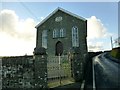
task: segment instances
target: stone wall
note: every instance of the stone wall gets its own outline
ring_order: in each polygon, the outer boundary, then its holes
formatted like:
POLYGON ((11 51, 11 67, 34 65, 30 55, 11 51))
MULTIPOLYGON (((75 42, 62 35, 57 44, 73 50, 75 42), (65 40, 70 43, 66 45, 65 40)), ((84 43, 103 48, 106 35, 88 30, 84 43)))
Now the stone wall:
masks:
POLYGON ((71 60, 71 74, 75 81, 78 82, 82 82, 82 81, 84 78, 84 72, 85 64, 87 56, 86 55, 88 54, 84 55, 84 57, 82 57, 81 53, 79 49, 77 48, 72 48, 70 51, 69 59, 71 60), (82 59, 83 58, 84 58, 84 60, 82 59))
POLYGON ((21 90, 21 89, 25 90, 28 89, 26 90, 32 89, 34 90, 43 88, 47 88, 47 57, 46 52, 44 48, 40 48, 37 52, 35 48, 34 55, 35 56, 27 56, 26 54, 26 56, 4 57, 0 58, 0 65, 1 63, 0 72, 0 89, 7 90, 19 90, 17 89, 21 90))
MULTIPOLYGON (((15 90, 19 88, 20 90, 23 89, 33 89, 48 88, 48 79, 55 75, 49 75, 52 74, 57 74, 56 69, 56 67, 53 65, 57 63, 53 63, 52 61, 52 66, 53 70, 49 72, 49 70, 51 67, 50 62, 46 61, 49 60, 45 50, 44 48, 39 48, 41 49, 35 49, 34 54, 34 56, 24 56, 8 57, 4 57, 0 59, 0 77, 2 81, 0 81, 0 84, 3 90, 14 89, 16 89, 15 90)), ((65 71, 64 72, 60 71, 57 72, 62 72, 58 74, 58 78, 60 76, 64 77, 66 74, 68 78, 69 77, 74 77, 72 78, 76 81, 81 81, 83 80, 84 72, 84 61, 81 61, 82 56, 81 58, 80 56, 81 54, 79 50, 79 49, 72 48, 74 49, 70 50, 70 55, 68 55, 68 59, 70 62, 69 64, 67 60, 67 64, 65 63, 65 59, 63 64, 61 64, 61 70, 65 71), (70 75, 67 75, 68 73, 70 75), (66 69, 63 69, 64 68, 66 69), (69 71, 71 72, 68 72, 69 71), (62 75, 59 75, 60 74, 62 75)), ((59 66, 58 63, 57 65, 59 66)))
POLYGON ((5 88, 34 88, 34 63, 33 56, 17 56, 15 57, 3 57, 2 60, 2 86, 3 90, 5 88))

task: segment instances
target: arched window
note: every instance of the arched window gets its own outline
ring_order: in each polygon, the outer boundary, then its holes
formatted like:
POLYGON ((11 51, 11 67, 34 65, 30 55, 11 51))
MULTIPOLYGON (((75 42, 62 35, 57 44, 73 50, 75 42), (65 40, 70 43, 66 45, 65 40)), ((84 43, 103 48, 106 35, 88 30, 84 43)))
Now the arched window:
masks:
POLYGON ((43 30, 42 35, 42 47, 47 48, 47 30, 43 30))
POLYGON ((54 29, 53 32, 53 38, 55 38, 59 37, 59 30, 58 29, 54 29))
POLYGON ((66 30, 63 28, 59 29, 54 29, 53 32, 53 38, 59 38, 67 36, 66 35, 66 30))
POLYGON ((60 30, 60 37, 63 37, 64 32, 63 28, 61 29, 60 30))
POLYGON ((53 38, 55 38, 55 30, 53 30, 53 38))
POLYGON ((65 37, 66 33, 65 29, 63 28, 61 28, 60 31, 60 37, 65 37))
POLYGON ((78 32, 78 28, 79 27, 75 26, 73 27, 72 28, 72 46, 75 47, 79 47, 79 37, 78 32))

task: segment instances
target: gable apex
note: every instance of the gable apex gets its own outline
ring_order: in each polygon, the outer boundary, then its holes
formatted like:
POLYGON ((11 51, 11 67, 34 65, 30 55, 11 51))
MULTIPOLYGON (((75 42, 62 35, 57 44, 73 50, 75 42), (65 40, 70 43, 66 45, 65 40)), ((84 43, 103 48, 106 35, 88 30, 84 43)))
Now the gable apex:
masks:
POLYGON ((70 12, 62 8, 59 7, 56 9, 44 19, 37 25, 34 27, 37 28, 42 24, 53 15, 60 10, 61 11, 72 16, 82 20, 85 21, 86 21, 86 19, 77 15, 70 12))

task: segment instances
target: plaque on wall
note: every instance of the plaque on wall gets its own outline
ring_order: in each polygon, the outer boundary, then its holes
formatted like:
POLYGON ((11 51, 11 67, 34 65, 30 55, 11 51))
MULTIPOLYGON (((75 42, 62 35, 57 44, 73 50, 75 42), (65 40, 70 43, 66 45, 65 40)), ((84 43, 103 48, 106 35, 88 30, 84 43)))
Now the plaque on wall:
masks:
POLYGON ((62 21, 63 18, 60 16, 58 17, 57 18, 56 16, 55 21, 58 22, 62 21))

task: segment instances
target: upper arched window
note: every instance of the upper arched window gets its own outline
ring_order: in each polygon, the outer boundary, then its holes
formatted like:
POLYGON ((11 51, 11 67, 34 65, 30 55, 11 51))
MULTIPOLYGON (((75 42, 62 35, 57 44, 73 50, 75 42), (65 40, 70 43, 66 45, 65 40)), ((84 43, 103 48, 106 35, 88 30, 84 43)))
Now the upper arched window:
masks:
POLYGON ((43 30, 42 35, 42 47, 47 48, 47 30, 43 30))
POLYGON ((79 39, 78 28, 79 27, 76 26, 72 27, 72 46, 75 47, 79 47, 79 39))
POLYGON ((66 33, 65 29, 63 28, 61 28, 60 31, 60 37, 65 37, 66 33))
POLYGON ((66 35, 66 30, 63 28, 59 29, 54 29, 53 32, 53 38, 59 38, 67 36, 66 35))
POLYGON ((53 32, 53 38, 55 38, 59 37, 59 30, 58 29, 54 29, 53 32))

